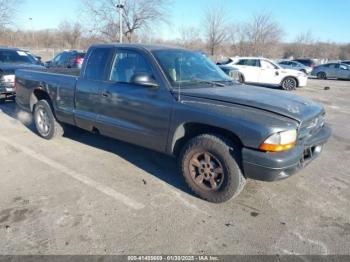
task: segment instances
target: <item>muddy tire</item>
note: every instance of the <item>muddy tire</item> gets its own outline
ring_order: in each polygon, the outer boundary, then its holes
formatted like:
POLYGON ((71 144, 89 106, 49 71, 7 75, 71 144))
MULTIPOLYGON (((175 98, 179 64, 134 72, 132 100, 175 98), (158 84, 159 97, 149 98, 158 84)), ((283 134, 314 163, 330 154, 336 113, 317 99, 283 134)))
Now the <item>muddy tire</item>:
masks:
POLYGON ((205 134, 196 137, 187 142, 180 154, 179 160, 182 173, 186 182, 193 192, 201 198, 210 202, 219 203, 224 202, 238 195, 242 190, 245 184, 245 180, 240 167, 241 160, 240 153, 240 147, 229 141, 229 140, 219 136, 205 134))

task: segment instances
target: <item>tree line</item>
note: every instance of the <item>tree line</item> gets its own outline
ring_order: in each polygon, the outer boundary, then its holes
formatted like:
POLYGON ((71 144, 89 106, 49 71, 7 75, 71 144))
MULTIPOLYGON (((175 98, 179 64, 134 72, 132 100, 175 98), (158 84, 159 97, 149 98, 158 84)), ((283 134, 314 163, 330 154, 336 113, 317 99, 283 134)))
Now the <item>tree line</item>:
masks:
MULTIPOLYGON (((343 59, 350 59, 350 44, 341 44, 319 41, 314 38, 311 31, 301 32, 292 42, 284 42, 285 31, 269 12, 263 12, 253 15, 244 23, 233 23, 230 18, 231 16, 227 7, 220 4, 204 8, 201 13, 202 19, 200 25, 180 25, 176 30, 179 37, 175 39, 163 39, 158 36, 156 31, 160 24, 166 24, 170 26, 167 18, 171 13, 171 0, 125 0, 123 4, 123 36, 126 42, 158 43, 181 46, 187 48, 204 50, 211 56, 218 58, 222 56, 262 56, 274 58, 299 58, 303 57, 314 58, 343 59)), ((119 0, 81 0, 82 13, 80 21, 62 21, 56 29, 36 30, 21 30, 14 27, 16 16, 14 15, 21 5, 21 0, 0 0, 0 45, 17 46, 33 48, 80 49, 86 49, 90 44, 98 42, 118 42, 119 36, 119 21, 118 8, 119 0)))

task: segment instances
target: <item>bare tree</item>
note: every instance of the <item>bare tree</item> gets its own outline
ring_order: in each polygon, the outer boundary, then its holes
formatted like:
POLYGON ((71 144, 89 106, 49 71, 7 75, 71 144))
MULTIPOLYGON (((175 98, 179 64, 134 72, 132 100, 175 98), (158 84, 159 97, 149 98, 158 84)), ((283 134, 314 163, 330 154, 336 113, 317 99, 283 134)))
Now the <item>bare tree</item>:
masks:
POLYGON ((235 55, 244 56, 248 55, 249 51, 247 47, 247 41, 245 32, 243 27, 239 24, 230 24, 228 27, 228 37, 227 44, 229 45, 230 55, 230 56, 235 55))
POLYGON ((63 47, 64 46, 66 42, 71 49, 75 48, 79 48, 78 46, 78 42, 82 35, 81 25, 79 22, 75 22, 73 25, 72 23, 67 21, 62 21, 64 22, 61 22, 58 28, 59 32, 61 35, 63 43, 63 47))
POLYGON ((202 45, 202 41, 200 37, 200 31, 198 28, 191 26, 188 27, 183 25, 179 28, 180 37, 177 42, 178 42, 178 44, 186 48, 193 48, 191 49, 201 48, 202 45))
MULTIPOLYGON (((167 8, 169 4, 169 0, 125 0, 123 11, 123 34, 127 37, 127 41, 131 42, 135 33, 136 32, 142 29, 150 27, 157 22, 166 22, 167 12, 167 8)), ((119 4, 119 0, 84 0, 85 11, 90 21, 90 26, 94 32, 106 38, 106 40, 113 41, 118 40, 119 30, 118 10, 117 5, 119 4)))
POLYGON ((257 55, 261 56, 268 55, 272 55, 270 51, 273 51, 274 45, 278 43, 281 39, 284 33, 280 25, 272 18, 271 14, 266 13, 262 13, 254 15, 252 21, 245 24, 244 29, 246 36, 247 43, 250 45, 251 55, 257 55))
POLYGON ((313 38, 312 33, 309 29, 308 31, 300 33, 296 38, 295 40, 294 49, 294 56, 297 57, 302 58, 310 55, 310 53, 313 43, 315 42, 313 38))
POLYGON ((227 34, 228 14, 226 9, 222 6, 217 6, 213 7, 210 7, 206 9, 205 8, 203 25, 204 27, 204 33, 210 54, 210 55, 214 56, 218 47, 228 38, 227 34))
POLYGON ((14 14, 16 14, 16 9, 18 6, 23 1, 19 0, 0 0, 0 32, 2 32, 6 29, 5 28, 12 24, 15 18, 14 14))

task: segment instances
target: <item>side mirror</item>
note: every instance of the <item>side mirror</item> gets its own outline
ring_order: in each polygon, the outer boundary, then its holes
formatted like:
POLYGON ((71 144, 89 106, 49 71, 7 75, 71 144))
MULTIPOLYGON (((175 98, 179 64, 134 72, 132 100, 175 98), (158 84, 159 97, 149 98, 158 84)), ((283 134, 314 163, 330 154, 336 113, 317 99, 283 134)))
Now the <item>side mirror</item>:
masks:
POLYGON ((137 73, 133 75, 131 79, 131 83, 135 83, 134 84, 143 86, 148 87, 159 87, 158 83, 155 80, 152 76, 146 73, 137 73))

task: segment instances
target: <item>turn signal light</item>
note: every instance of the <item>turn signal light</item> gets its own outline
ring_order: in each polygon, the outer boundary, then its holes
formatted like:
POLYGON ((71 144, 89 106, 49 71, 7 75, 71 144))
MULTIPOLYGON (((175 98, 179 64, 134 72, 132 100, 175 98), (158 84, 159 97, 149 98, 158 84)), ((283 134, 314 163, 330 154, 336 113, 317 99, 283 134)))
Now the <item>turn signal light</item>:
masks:
POLYGON ((283 145, 279 145, 267 144, 263 143, 260 147, 259 149, 265 151, 273 152, 277 152, 286 151, 294 147, 295 145, 295 143, 287 144, 283 145))

